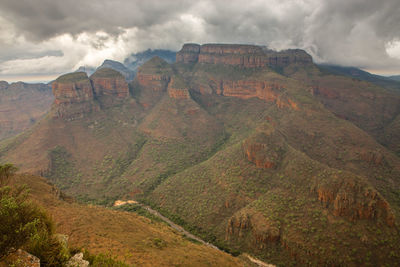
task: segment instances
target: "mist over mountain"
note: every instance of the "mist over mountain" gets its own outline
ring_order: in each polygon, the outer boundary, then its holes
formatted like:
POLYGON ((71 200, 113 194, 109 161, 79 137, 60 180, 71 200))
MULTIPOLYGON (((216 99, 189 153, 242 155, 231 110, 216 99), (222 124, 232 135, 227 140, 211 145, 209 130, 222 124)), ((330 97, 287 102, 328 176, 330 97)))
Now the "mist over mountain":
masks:
POLYGON ((400 257, 396 248, 400 240, 399 228, 400 204, 400 83, 354 68, 315 64, 310 54, 300 49, 275 51, 264 46, 231 44, 189 44, 182 45, 174 61, 167 62, 160 55, 170 59, 174 52, 147 51, 122 62, 107 61, 90 76, 85 71, 61 75, 52 84, 54 101, 49 113, 29 130, 0 144, 0 162, 14 162, 22 171, 44 176, 67 194, 82 202, 110 206, 117 200, 129 200, 149 205, 199 237, 234 255, 250 256, 275 265, 396 265, 400 257), (123 72, 136 66, 143 62, 137 69, 133 81, 128 81, 123 72))
POLYGON ((400 266, 400 0, 218 0, 145 0, 86 1, 70 0, 1 0, 0 6, 0 267, 11 266, 217 266, 269 267, 280 266, 400 266))

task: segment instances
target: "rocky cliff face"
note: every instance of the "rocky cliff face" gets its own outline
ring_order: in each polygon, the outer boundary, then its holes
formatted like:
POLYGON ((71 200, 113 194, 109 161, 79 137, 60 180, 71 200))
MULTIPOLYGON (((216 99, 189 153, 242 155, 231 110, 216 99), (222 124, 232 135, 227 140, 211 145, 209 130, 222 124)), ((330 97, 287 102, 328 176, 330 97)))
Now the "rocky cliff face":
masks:
POLYGON ((90 78, 91 79, 96 97, 100 97, 104 95, 114 96, 121 99, 126 98, 129 94, 129 89, 128 84, 125 79, 123 75, 116 71, 112 69, 106 68, 101 68, 94 73, 90 78))
POLYGON ((137 74, 137 80, 140 85, 146 88, 148 88, 154 91, 165 91, 167 87, 169 80, 169 76, 161 74, 149 74, 143 73, 139 71, 137 74))
POLYGON ((170 65, 162 59, 158 57, 153 57, 153 58, 141 66, 138 70, 135 80, 143 89, 159 92, 162 91, 166 91, 172 72, 170 65))
POLYGON ((245 99, 256 97, 267 102, 275 102, 279 108, 290 107, 288 108, 299 109, 296 103, 283 95, 284 87, 276 83, 271 83, 263 81, 245 80, 234 81, 228 80, 223 80, 220 84, 220 94, 226 96, 231 96, 240 98, 245 99))
POLYGON ((220 64, 238 66, 247 68, 272 67, 284 67, 293 64, 307 65, 312 64, 312 57, 302 50, 297 49, 280 51, 279 52, 268 49, 264 47, 252 45, 222 44, 206 44, 202 45, 194 44, 185 44, 176 56, 176 62, 185 63, 195 63, 220 64))
POLYGON ((81 117, 86 113, 101 109, 97 102, 100 102, 105 107, 113 105, 116 100, 122 100, 129 96, 129 87, 123 75, 112 69, 102 68, 98 70, 89 78, 85 72, 77 72, 64 75, 59 77, 52 85, 53 93, 55 97, 54 106, 53 110, 55 111, 54 116, 66 119, 73 119, 77 117, 81 117))
POLYGON ((286 147, 282 140, 281 136, 278 134, 270 127, 269 129, 265 129, 260 132, 255 134, 247 139, 243 142, 242 147, 245 157, 259 168, 263 168, 267 169, 272 168, 276 168, 280 163, 286 151, 286 147))
POLYGON ((185 84, 181 78, 175 76, 173 77, 172 77, 168 85, 168 94, 170 98, 179 99, 189 99, 190 97, 188 86, 185 84))
POLYGON ((98 108, 94 102, 94 91, 91 82, 86 73, 80 72, 75 72, 77 73, 72 73, 61 76, 52 83, 52 88, 55 99, 53 107, 55 117, 70 119, 81 117, 86 113, 90 112, 94 110, 98 110, 98 108))
POLYGON ((54 83, 53 81, 52 87, 53 93, 55 97, 55 104, 74 103, 78 103, 93 100, 93 89, 90 81, 86 73, 80 72, 72 73, 60 76, 54 83))
POLYGON ((242 242, 246 242, 251 246, 258 249, 264 249, 274 243, 279 242, 280 238, 280 231, 278 227, 272 223, 266 221, 262 214, 254 211, 245 209, 233 215, 228 221, 226 229, 226 240, 238 240, 242 242))
POLYGON ((376 190, 357 180, 350 178, 335 177, 328 183, 322 183, 318 184, 311 189, 318 194, 319 200, 326 205, 326 207, 332 210, 333 215, 350 218, 352 220, 360 220, 364 219, 376 221, 381 221, 385 223, 389 226, 393 226, 395 222, 395 216, 388 203, 376 190))

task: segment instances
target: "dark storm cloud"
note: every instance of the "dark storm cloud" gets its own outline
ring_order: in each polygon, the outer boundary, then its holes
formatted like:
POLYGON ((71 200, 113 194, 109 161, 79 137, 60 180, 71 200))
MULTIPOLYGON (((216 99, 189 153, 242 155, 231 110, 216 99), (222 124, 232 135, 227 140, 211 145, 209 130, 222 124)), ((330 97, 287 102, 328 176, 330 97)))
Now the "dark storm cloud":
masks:
MULTIPOLYGON (((110 50, 110 44, 115 44, 115 55, 121 57, 133 52, 150 48, 179 49, 183 42, 218 42, 263 44, 278 49, 297 47, 302 48, 311 53, 316 61, 355 66, 384 71, 400 71, 400 60, 393 57, 400 57, 400 0, 284 0, 221 0, 217 1, 207 0, 190 1, 180 0, 169 1, 165 0, 95 0, 0 0, 0 16, 12 26, 2 32, 12 31, 15 36, 22 36, 32 49, 33 43, 40 44, 66 34, 78 38, 80 51, 72 44, 63 48, 66 56, 74 58, 74 54, 65 50, 76 51, 76 60, 65 60, 65 69, 70 68, 75 61, 81 60, 85 52, 81 49, 88 49, 87 53, 110 50), (84 38, 86 47, 79 38, 80 34, 90 34, 84 38), (390 57, 386 51, 390 45, 394 54, 390 57)), ((0 48, 12 54, 9 43, 2 44, 0 32, 0 48)), ((18 48, 23 51, 24 43, 18 48)), ((42 55, 43 51, 39 49, 38 53, 42 55)))
POLYGON ((172 1, 142 0, 131 1, 119 0, 38 0, 34 1, 30 0, 2 0, 0 3, 0 14, 13 23, 19 32, 35 40, 40 40, 49 38, 61 34, 68 33, 75 35, 84 32, 93 32, 101 30, 113 34, 120 34, 121 28, 140 27, 147 27, 170 20, 178 13, 187 7, 186 1, 176 0, 172 1))

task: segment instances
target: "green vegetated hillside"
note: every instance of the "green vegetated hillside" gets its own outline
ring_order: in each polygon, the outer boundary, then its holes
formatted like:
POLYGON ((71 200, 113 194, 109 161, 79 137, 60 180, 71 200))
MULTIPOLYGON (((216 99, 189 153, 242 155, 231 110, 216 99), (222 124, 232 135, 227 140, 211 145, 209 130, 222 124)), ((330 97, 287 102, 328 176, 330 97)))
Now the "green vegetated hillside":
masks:
MULTIPOLYGON (((2 222, 14 222, 0 227, 3 237, 0 243, 3 248, 21 248, 40 258, 42 266, 64 266, 69 258, 80 250, 85 252, 85 259, 90 261, 90 266, 253 266, 245 259, 235 257, 184 237, 173 229, 148 213, 128 212, 121 209, 79 204, 41 177, 28 174, 19 174, 11 177, 8 187, 1 183, 0 192, 2 212, 1 216, 2 222), (23 196, 20 188, 27 188, 29 198, 20 203, 23 196), (68 240, 67 244, 59 241, 59 234, 66 236, 62 240, 68 240), (7 216, 11 209, 16 216, 7 216), (18 192, 18 196, 13 199, 11 195, 18 192)), ((1 251, 0 260, 0 266, 13 266, 18 263, 11 257, 2 258, 8 251, 1 251)))
MULTIPOLYGON (((157 57, 140 67, 135 80, 129 84, 130 95, 113 105, 72 117, 59 118, 54 110, 31 130, 1 145, 1 161, 15 162, 22 170, 45 175, 68 193, 83 201, 107 204, 122 198, 132 198, 150 204, 178 223, 230 252, 247 252, 277 265, 332 265, 369 266, 397 264, 400 260, 399 246, 400 190, 400 160, 398 152, 398 120, 400 112, 400 94, 395 90, 321 70, 313 64, 294 64, 256 68, 246 68, 224 64, 182 63, 167 64, 157 57)), ((101 104, 102 99, 95 96, 90 101, 101 104)))

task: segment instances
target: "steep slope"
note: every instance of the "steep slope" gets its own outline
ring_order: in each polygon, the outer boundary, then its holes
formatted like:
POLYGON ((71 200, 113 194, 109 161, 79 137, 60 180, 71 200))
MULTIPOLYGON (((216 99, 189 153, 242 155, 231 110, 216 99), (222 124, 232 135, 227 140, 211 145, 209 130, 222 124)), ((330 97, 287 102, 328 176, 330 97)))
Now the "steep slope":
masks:
MULTIPOLYGON (((93 76, 61 77, 59 83, 67 82, 61 91, 54 90, 56 97, 51 116, 17 139, 1 144, 1 160, 15 162, 24 170, 41 172, 70 193, 83 200, 106 204, 123 196, 149 203, 176 221, 226 249, 256 254, 270 262, 285 265, 303 264, 324 265, 394 265, 400 258, 396 248, 399 243, 400 193, 400 158, 391 151, 397 142, 398 93, 367 82, 321 71, 304 51, 292 50, 277 52, 259 46, 209 44, 205 45, 187 44, 177 54, 177 63, 169 64, 157 56, 141 66, 135 78, 129 85, 129 92, 119 99, 118 93, 106 95, 112 100, 105 106, 99 85, 93 76), (66 115, 59 116, 60 104, 66 115)), ((109 87, 112 92, 126 91, 125 85, 109 87)), ((111 84, 114 78, 104 74, 111 84)))
MULTIPOLYGON (((305 73, 295 72, 290 74, 290 76, 310 87, 312 94, 323 103, 325 107, 339 117, 350 121, 371 135, 380 143, 384 145, 395 153, 400 153, 394 144, 399 140, 396 135, 391 133, 397 130, 390 128, 395 126, 394 122, 396 117, 400 114, 400 91, 380 87, 372 83, 336 75, 317 72, 311 76, 305 73)), ((398 84, 396 89, 400 89, 400 84, 398 84)))
POLYGON ((63 194, 56 188, 41 177, 25 174, 15 177, 14 184, 27 184, 30 189, 31 197, 41 205, 45 207, 52 216, 56 223, 56 229, 58 233, 67 234, 70 247, 86 248, 92 253, 108 253, 129 264, 144 266, 170 266, 174 265, 193 266, 245 266, 246 264, 239 259, 214 249, 190 241, 178 234, 171 228, 164 224, 131 212, 117 211, 96 206, 82 205, 74 202, 63 194))
POLYGON ((9 84, 4 81, 0 81, 0 140, 13 136, 31 127, 34 123, 42 118, 50 109, 51 104, 54 99, 49 86, 44 84, 29 84, 20 82, 9 84))
MULTIPOLYGON (((309 261, 320 264, 350 264, 365 263, 365 258, 357 259, 358 255, 369 255, 369 263, 390 261, 388 255, 395 252, 390 247, 399 242, 398 230, 394 226, 394 211, 390 208, 388 202, 377 192, 366 178, 358 176, 351 172, 331 168, 312 159, 300 150, 304 143, 297 144, 298 150, 288 143, 288 135, 278 131, 275 120, 262 127, 264 118, 274 113, 275 106, 264 113, 254 113, 260 129, 241 142, 233 143, 208 160, 184 171, 167 180, 152 193, 151 200, 169 214, 178 214, 181 221, 194 226, 211 239, 217 238, 222 246, 232 246, 237 249, 260 253, 275 263, 290 264, 289 257, 299 263, 309 261), (381 238, 392 245, 379 246, 381 238), (378 239, 376 232, 382 233, 378 239), (348 248, 356 248, 355 252, 348 248)), ((250 112, 257 102, 243 104, 243 111, 238 111, 235 104, 236 119, 249 121, 250 117, 241 118, 241 113, 250 112)), ((220 105, 227 109, 226 101, 219 100, 226 105, 220 105)), ((391 190, 390 186, 386 185, 384 190, 391 190)), ((396 202, 391 203, 396 206, 396 202)))

